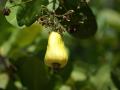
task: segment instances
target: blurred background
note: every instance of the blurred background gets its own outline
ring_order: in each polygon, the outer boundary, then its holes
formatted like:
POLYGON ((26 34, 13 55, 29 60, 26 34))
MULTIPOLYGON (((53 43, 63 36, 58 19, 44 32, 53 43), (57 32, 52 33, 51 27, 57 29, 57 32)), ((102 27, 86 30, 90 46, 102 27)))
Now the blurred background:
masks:
POLYGON ((0 86, 0 90, 120 90, 120 0, 89 0, 89 5, 96 17, 98 28, 96 33, 94 37, 86 39, 77 39, 73 37, 66 32, 63 36, 63 39, 67 48, 69 51, 69 60, 67 65, 62 69, 58 72, 54 74, 49 69, 44 63, 44 57, 47 45, 48 35, 49 28, 46 28, 39 24, 35 23, 29 26, 21 25, 26 23, 29 24, 34 21, 34 17, 39 11, 40 5, 38 4, 45 0, 34 0, 28 4, 27 2, 22 4, 24 8, 24 12, 16 18, 18 10, 20 11, 22 9, 18 9, 20 5, 18 4, 23 1, 25 2, 26 0, 9 0, 11 1, 4 0, 0 0, 0 86), (10 7, 10 12, 11 12, 9 16, 4 16, 1 11, 5 7, 10 7), (17 20, 20 20, 19 25, 17 24, 17 20), (18 5, 16 7, 16 2, 18 5))

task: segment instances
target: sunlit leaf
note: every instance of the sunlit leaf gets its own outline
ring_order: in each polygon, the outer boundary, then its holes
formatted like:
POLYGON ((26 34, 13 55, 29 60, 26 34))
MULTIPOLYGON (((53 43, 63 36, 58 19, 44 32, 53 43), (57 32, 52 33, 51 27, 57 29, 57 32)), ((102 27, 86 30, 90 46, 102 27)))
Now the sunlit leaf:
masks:
POLYGON ((13 54, 11 53, 15 52, 19 51, 20 48, 24 48, 24 47, 29 45, 33 43, 31 42, 35 42, 34 41, 40 33, 42 29, 42 26, 39 24, 34 24, 29 27, 26 27, 21 30, 18 30, 14 31, 14 32, 11 36, 9 40, 2 45, 3 52, 2 52, 4 55, 9 54, 13 54))

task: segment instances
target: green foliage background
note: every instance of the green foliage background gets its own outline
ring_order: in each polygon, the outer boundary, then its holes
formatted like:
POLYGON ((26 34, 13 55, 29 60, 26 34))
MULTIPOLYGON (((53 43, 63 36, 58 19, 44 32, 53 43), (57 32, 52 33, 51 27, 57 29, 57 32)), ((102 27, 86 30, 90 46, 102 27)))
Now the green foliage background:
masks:
POLYGON ((40 10, 41 12, 41 5, 48 5, 50 2, 46 0, 33 0, 24 4, 27 0, 16 0, 11 4, 6 0, 0 0, 0 55, 1 53, 0 60, 0 90, 119 90, 120 88, 120 5, 119 7, 120 1, 118 0, 90 0, 89 4, 91 8, 96 16, 96 18, 98 25, 98 29, 96 34, 94 37, 83 40, 74 38, 67 33, 64 33, 63 38, 66 45, 70 53, 69 57, 69 61, 66 67, 54 74, 52 73, 44 63, 44 57, 47 45, 47 41, 49 32, 49 28, 46 28, 41 25, 37 23, 33 23, 41 15, 40 10), (11 14, 8 16, 4 16, 1 11, 4 7, 11 7, 11 14), (14 5, 18 4, 17 6, 13 7, 14 5))

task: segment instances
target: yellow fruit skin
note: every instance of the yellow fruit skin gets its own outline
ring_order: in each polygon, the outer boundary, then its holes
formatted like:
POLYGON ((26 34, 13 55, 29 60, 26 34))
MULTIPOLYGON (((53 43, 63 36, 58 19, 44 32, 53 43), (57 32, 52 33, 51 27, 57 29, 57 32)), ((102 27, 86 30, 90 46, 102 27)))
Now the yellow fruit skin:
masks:
POLYGON ((63 41, 60 34, 56 32, 55 33, 54 31, 50 33, 48 41, 47 51, 46 52, 44 62, 45 60, 45 64, 52 68, 53 68, 53 64, 59 64, 60 66, 60 68, 62 68, 67 64, 68 58, 68 53, 63 41))

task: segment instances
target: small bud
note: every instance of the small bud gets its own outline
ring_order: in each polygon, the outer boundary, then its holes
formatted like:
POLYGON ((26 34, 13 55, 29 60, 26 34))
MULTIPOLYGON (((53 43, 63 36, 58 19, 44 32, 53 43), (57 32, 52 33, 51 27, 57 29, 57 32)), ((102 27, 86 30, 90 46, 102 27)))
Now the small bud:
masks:
POLYGON ((45 60, 44 60, 46 65, 52 68, 53 69, 57 69, 62 68, 67 64, 68 58, 68 53, 63 41, 60 34, 56 32, 51 32, 49 36, 47 50, 45 56, 45 60))
POLYGON ((2 11, 3 15, 8 16, 9 16, 9 15, 11 12, 9 8, 4 8, 2 11))

